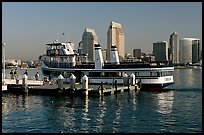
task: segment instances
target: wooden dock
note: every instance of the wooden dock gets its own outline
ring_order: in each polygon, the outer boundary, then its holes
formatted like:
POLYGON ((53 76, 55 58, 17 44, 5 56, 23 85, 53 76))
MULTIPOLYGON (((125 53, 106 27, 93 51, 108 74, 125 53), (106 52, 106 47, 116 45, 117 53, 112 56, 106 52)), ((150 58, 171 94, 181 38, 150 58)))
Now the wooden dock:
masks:
POLYGON ((138 91, 139 89, 138 85, 134 85, 138 83, 132 83, 136 81, 132 81, 130 84, 128 79, 128 81, 127 82, 128 77, 124 78, 124 82, 123 85, 121 85, 117 84, 117 80, 113 81, 113 83, 109 84, 101 82, 100 84, 92 84, 88 83, 88 78, 85 74, 82 78, 82 83, 75 83, 75 76, 72 74, 70 77, 70 81, 68 84, 64 82, 64 77, 61 75, 58 76, 58 78, 57 82, 53 83, 52 82, 54 81, 45 82, 37 80, 28 80, 26 75, 23 76, 22 80, 15 80, 13 79, 5 80, 5 84, 7 84, 8 92, 17 93, 29 93, 48 94, 58 94, 72 96, 95 96, 99 97, 100 96, 116 94, 124 92, 128 92, 133 90, 138 91))
POLYGON ((135 91, 139 91, 138 87, 136 85, 132 86, 131 85, 127 86, 119 85, 106 85, 108 84, 97 85, 89 84, 88 89, 89 90, 83 89, 82 88, 82 84, 76 84, 74 88, 70 88, 70 84, 63 84, 63 89, 60 89, 57 84, 51 84, 47 83, 47 84, 37 86, 31 85, 33 86, 29 85, 25 86, 21 84, 14 84, 8 85, 8 90, 6 91, 13 93, 26 93, 39 94, 43 94, 50 95, 48 94, 55 95, 59 95, 78 96, 84 96, 86 95, 94 97, 98 97, 108 95, 116 94, 124 92, 135 91))

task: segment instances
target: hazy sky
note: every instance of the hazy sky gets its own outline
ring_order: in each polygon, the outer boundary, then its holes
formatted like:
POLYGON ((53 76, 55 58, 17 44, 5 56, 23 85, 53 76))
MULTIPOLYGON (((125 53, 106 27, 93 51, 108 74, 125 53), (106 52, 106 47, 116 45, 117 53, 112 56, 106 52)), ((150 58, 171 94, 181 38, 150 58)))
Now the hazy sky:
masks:
POLYGON ((85 28, 91 28, 95 30, 102 48, 107 48, 107 31, 111 21, 121 23, 124 30, 125 36, 125 53, 132 53, 133 49, 142 49, 142 52, 151 53, 153 49, 153 42, 162 41, 169 41, 169 35, 176 31, 179 35, 179 38, 190 37, 195 37, 201 39, 201 45, 202 43, 202 2, 126 2, 52 2, 2 2, 2 42, 6 42, 6 59, 10 58, 14 59, 29 60, 37 60, 38 56, 45 53, 46 43, 52 42, 58 37, 58 41, 67 41, 69 40, 74 43, 76 47, 81 40, 85 28), (63 36, 62 33, 66 33, 63 36))

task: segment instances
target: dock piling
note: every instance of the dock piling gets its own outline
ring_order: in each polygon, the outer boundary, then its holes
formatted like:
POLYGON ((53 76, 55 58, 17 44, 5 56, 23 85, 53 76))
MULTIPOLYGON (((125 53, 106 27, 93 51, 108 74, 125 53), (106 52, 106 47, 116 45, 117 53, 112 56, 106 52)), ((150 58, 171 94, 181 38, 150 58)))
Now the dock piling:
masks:
POLYGON ((124 72, 123 78, 123 82, 124 86, 127 86, 128 85, 128 81, 129 79, 127 74, 125 73, 124 72))
POLYGON ((117 80, 115 80, 115 87, 116 99, 117 97, 117 92, 118 94, 117 87, 117 80))
POLYGON ((103 96, 104 95, 103 90, 103 82, 101 82, 101 96, 103 96))
POLYGON ((27 81, 28 77, 25 73, 22 78, 22 86, 23 90, 22 88, 23 92, 28 93, 28 88, 27 81))
POLYGON ((60 74, 58 77, 58 89, 63 90, 64 86, 63 84, 64 80, 64 77, 60 74))
POLYGON ((135 75, 132 73, 130 76, 130 83, 133 87, 135 84, 135 75))
POLYGON ((75 85, 76 77, 72 74, 71 73, 70 80, 70 89, 74 90, 75 89, 75 85))
POLYGON ((82 89, 85 89, 86 93, 86 96, 88 96, 88 78, 85 74, 82 78, 82 89))
POLYGON ((128 77, 127 83, 128 87, 128 92, 130 90, 130 86, 129 79, 128 77))

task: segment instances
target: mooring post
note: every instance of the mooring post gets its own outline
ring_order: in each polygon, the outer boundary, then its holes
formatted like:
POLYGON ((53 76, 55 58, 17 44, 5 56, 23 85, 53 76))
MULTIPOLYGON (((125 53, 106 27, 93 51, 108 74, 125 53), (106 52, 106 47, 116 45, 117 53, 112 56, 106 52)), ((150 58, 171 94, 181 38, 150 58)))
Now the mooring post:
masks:
POLYGON ((135 84, 135 75, 132 73, 130 76, 130 83, 133 87, 135 84))
POLYGON ((85 74, 82 78, 82 89, 84 89, 87 97, 88 95, 88 78, 85 74))
POLYGON ((128 85, 128 75, 125 73, 124 72, 123 79, 123 85, 126 86, 128 85))
POLYGON ((70 89, 74 90, 75 89, 75 85, 76 77, 72 74, 71 73, 70 80, 70 89))
POLYGON ((28 77, 25 73, 22 78, 22 84, 23 92, 27 93, 28 92, 28 88, 27 81, 28 77))
POLYGON ((101 82, 101 96, 103 96, 104 95, 103 90, 103 82, 101 82))
POLYGON ((115 80, 115 90, 116 96, 117 98, 117 92, 118 94, 117 89, 117 80, 115 80))
POLYGON ((58 77, 58 89, 63 90, 64 86, 63 81, 64 83, 64 77, 60 74, 58 77))
POLYGON ((128 90, 130 90, 129 85, 130 87, 129 79, 129 77, 127 81, 128 85, 128 90))
POLYGON ((138 84, 138 80, 136 78, 135 80, 135 91, 137 91, 138 84))

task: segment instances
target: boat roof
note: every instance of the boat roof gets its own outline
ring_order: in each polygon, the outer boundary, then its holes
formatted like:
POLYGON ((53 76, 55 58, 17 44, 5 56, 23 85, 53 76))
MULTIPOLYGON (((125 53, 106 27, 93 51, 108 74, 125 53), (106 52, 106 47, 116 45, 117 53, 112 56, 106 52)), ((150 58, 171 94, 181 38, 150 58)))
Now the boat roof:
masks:
POLYGON ((55 70, 62 71, 73 71, 71 72, 78 71, 84 71, 99 72, 121 72, 132 71, 136 71, 134 72, 139 71, 174 71, 174 67, 156 67, 140 68, 115 68, 109 69, 111 68, 107 69, 102 69, 86 68, 83 67, 79 68, 56 68, 58 69, 54 68, 50 68, 49 66, 49 70, 57 71, 55 70))
POLYGON ((59 42, 55 43, 56 42, 52 43, 45 44, 47 45, 57 45, 55 46, 59 45, 62 45, 62 43, 57 43, 59 42))

